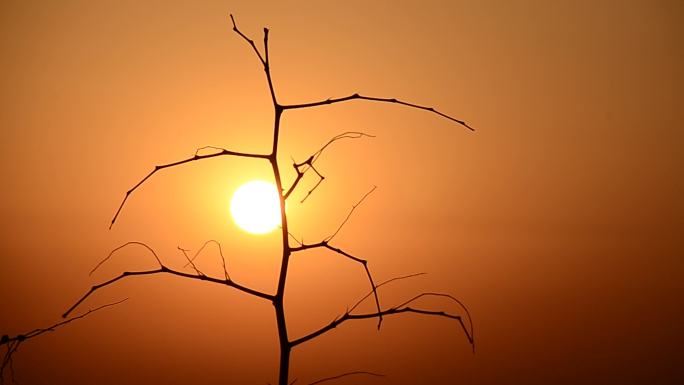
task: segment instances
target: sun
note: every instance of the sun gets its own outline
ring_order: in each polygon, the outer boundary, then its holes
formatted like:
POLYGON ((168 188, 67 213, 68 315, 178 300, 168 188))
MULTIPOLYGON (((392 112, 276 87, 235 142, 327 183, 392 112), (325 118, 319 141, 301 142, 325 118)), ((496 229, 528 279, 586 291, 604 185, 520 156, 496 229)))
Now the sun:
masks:
POLYGON ((235 223, 242 229, 253 234, 265 234, 272 231, 281 224, 280 209, 280 204, 277 190, 275 184, 262 180, 254 180, 242 184, 234 193, 231 199, 230 206, 230 212, 235 223))

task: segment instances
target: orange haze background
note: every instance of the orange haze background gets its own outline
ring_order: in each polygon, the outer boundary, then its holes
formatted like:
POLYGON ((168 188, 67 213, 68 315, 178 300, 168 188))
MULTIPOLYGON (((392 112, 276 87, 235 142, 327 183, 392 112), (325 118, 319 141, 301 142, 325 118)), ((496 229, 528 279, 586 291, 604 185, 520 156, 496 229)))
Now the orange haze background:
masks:
MULTIPOLYGON (((387 374, 386 378, 349 377, 338 384, 663 384, 683 381, 684 309, 682 173, 683 126, 684 8, 681 1, 344 1, 7 1, 0 2, 0 176, 0 333, 15 334, 51 324, 92 285, 126 270, 154 268, 154 258, 137 248, 127 249, 91 277, 87 272, 113 248, 129 240, 147 242, 171 267, 184 264, 177 246, 195 250, 208 238, 221 241, 234 280, 273 293, 279 266, 279 235, 251 236, 237 229, 227 214, 230 194, 243 181, 270 176, 266 161, 220 158, 161 172, 135 193, 112 231, 106 227, 125 192, 155 165, 185 158, 205 144, 245 151, 268 151, 273 113, 263 73, 249 47, 231 31, 227 13, 234 13, 242 31, 261 43, 263 26, 271 28, 270 53, 276 90, 285 104, 359 93, 427 104, 464 119, 477 128, 475 134, 424 111, 358 101, 284 114, 279 160, 287 181, 292 181, 291 156, 301 162, 335 134, 355 129, 378 137, 338 142, 325 152, 318 167, 328 178, 304 205, 296 202, 315 181, 309 175, 288 208, 293 234, 313 243, 332 233, 354 203, 375 184, 379 189, 359 208, 333 243, 368 261, 377 281, 420 271, 429 274, 382 288, 381 301, 389 307, 420 291, 448 291, 469 305, 475 321, 477 348, 475 356, 455 322, 411 315, 388 318, 378 333, 375 321, 351 322, 293 351, 291 376, 302 383, 349 371, 364 370, 387 374)), ((81 311, 130 296, 128 301, 22 345, 15 359, 16 379, 22 384, 261 384, 275 381, 278 350, 272 305, 219 286, 163 276, 130 279, 92 296, 81 311)), ((361 267, 328 252, 307 252, 292 258, 286 300, 290 336, 296 337, 330 321, 369 289, 361 267)), ((206 272, 221 274, 215 248, 199 259, 206 272)), ((448 302, 425 301, 422 306, 459 311, 448 302)))

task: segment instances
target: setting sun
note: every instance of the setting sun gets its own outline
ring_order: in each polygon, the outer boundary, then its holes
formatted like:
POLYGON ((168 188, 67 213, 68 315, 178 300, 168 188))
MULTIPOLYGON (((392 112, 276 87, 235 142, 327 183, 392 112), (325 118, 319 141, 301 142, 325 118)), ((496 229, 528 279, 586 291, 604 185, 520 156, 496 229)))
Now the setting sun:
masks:
POLYGON ((232 197, 230 204, 230 211, 234 221, 242 229, 253 234, 264 234, 270 232, 280 225, 281 221, 278 193, 275 184, 261 180, 254 180, 243 184, 236 190, 232 197))

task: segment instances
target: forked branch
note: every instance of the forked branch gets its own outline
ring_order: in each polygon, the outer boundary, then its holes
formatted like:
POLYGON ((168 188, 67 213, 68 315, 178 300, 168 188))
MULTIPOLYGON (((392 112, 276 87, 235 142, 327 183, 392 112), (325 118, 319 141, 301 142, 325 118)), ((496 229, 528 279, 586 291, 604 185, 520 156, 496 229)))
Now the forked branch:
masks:
POLYGON ((293 347, 308 341, 330 331, 347 321, 352 320, 371 319, 383 316, 405 313, 412 313, 435 316, 448 318, 458 321, 469 342, 473 347, 474 352, 474 341, 473 337, 463 321, 461 316, 452 314, 442 311, 438 311, 419 309, 406 306, 402 307, 393 307, 379 312, 358 314, 352 314, 349 312, 344 313, 341 317, 337 318, 327 325, 309 334, 290 342, 293 347))
POLYGON ((355 204, 354 204, 346 217, 342 222, 334 233, 325 239, 326 243, 332 240, 340 231, 343 227, 349 220, 356 208, 361 205, 368 196, 376 190, 377 186, 373 186, 373 188, 369 191, 355 204))
POLYGON ((377 327, 380 329, 382 321, 382 317, 380 304, 378 295, 377 294, 376 285, 375 285, 366 260, 356 257, 336 247, 329 245, 327 241, 323 241, 316 244, 302 244, 301 246, 292 248, 291 251, 294 252, 301 251, 309 249, 318 248, 326 248, 339 254, 345 257, 361 264, 364 268, 370 283, 376 304, 378 313, 379 314, 377 327))
POLYGON ((300 181, 308 170, 313 170, 319 178, 316 184, 311 188, 300 202, 303 203, 315 190, 323 181, 326 178, 315 168, 314 164, 326 148, 337 141, 344 139, 358 139, 364 137, 374 138, 375 136, 361 132, 349 131, 337 135, 332 138, 318 150, 303 162, 299 163, 293 163, 293 167, 297 174, 296 178, 292 185, 283 196, 286 200, 297 186, 300 181))
POLYGON ((349 320, 358 319, 368 319, 388 315, 404 313, 414 313, 428 315, 438 316, 457 320, 473 349, 473 353, 475 352, 474 329, 473 322, 468 309, 461 301, 448 294, 430 292, 426 292, 419 294, 400 304, 391 308, 373 313, 353 314, 353 311, 366 299, 372 294, 376 294, 378 288, 390 283, 423 275, 426 273, 416 273, 408 275, 396 277, 386 280, 374 287, 374 290, 365 295, 359 300, 341 316, 336 318, 329 324, 319 329, 291 342, 291 346, 296 346, 315 338, 335 328, 339 325, 349 320), (441 311, 418 309, 410 307, 411 304, 421 298, 429 296, 448 298, 459 305, 465 312, 469 327, 467 327, 460 316, 441 311))
POLYGON ((193 257, 189 257, 186 252, 190 250, 183 249, 179 247, 177 248, 182 251, 186 258, 187 258, 188 262, 184 267, 191 265, 199 274, 199 271, 195 265, 194 262, 201 252, 205 249, 208 244, 212 243, 217 245, 219 254, 221 259, 225 280, 230 279, 227 269, 226 260, 223 254, 221 245, 218 241, 214 240, 208 240, 199 248, 193 257))
POLYGON ((164 169, 181 165, 187 163, 200 160, 222 156, 232 156, 254 158, 269 159, 269 155, 251 153, 237 152, 215 147, 208 146, 198 149, 192 157, 178 161, 162 165, 158 165, 135 185, 131 189, 127 191, 114 216, 111 221, 109 228, 111 229, 116 221, 129 197, 132 193, 157 172, 164 169), (218 150, 217 152, 208 154, 199 154, 199 150, 209 148, 218 150))
POLYGON ((197 274, 192 274, 179 271, 166 267, 161 261, 152 248, 141 242, 129 242, 113 250, 96 268, 100 266, 113 255, 113 253, 128 245, 136 244, 146 247, 155 257, 160 266, 158 269, 145 270, 139 271, 126 271, 115 277, 101 283, 93 286, 74 304, 61 316, 65 318, 91 295, 98 290, 113 284, 127 277, 162 274, 168 274, 196 280, 216 283, 232 287, 245 293, 271 301, 274 299, 274 296, 239 284, 228 278, 221 279, 205 275, 197 271, 197 274))
POLYGON ((0 384, 4 384, 5 370, 9 368, 12 377, 12 381, 14 384, 13 356, 18 350, 20 344, 28 340, 48 332, 52 332, 59 328, 77 320, 84 318, 93 313, 108 307, 120 304, 129 298, 125 298, 125 299, 115 302, 103 305, 93 309, 91 309, 82 314, 63 320, 45 328, 40 328, 32 330, 32 331, 14 336, 3 335, 0 339, 0 346, 7 345, 7 350, 3 356, 1 365, 0 366, 0 384))
POLYGON ((285 110, 308 108, 333 104, 354 100, 363 100, 376 102, 391 103, 397 104, 417 109, 428 111, 457 123, 474 132, 474 129, 464 121, 455 118, 439 111, 432 107, 424 106, 399 100, 395 98, 386 98, 366 96, 356 93, 345 97, 335 98, 329 98, 325 100, 315 102, 296 104, 284 105, 281 107, 285 110))

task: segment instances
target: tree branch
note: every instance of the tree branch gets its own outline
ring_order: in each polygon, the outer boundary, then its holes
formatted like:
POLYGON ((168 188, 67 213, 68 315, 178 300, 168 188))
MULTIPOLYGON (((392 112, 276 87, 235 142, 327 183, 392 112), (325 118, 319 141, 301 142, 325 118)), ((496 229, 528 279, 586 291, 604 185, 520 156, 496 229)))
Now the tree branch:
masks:
POLYGON ((195 161, 221 156, 231 156, 255 158, 269 159, 269 155, 251 153, 247 153, 231 151, 225 149, 221 149, 217 152, 203 155, 199 155, 199 150, 207 148, 220 149, 215 147, 208 146, 198 149, 192 157, 182 160, 166 164, 154 166, 154 169, 129 190, 127 191, 110 224, 109 229, 111 229, 116 221, 129 197, 137 189, 146 181, 156 173, 163 169, 172 167, 195 161))
MULTIPOLYGON (((419 272, 421 273, 416 273, 408 275, 396 277, 386 280, 375 286, 376 290, 385 285, 395 281, 411 278, 423 275, 427 273, 419 272)), ((371 291, 360 299, 350 308, 349 308, 348 312, 351 312, 357 308, 363 301, 375 293, 371 291)))
MULTIPOLYGON (((214 240, 208 240, 200 247, 192 258, 190 258, 186 255, 188 259, 188 263, 183 267, 187 267, 188 265, 192 265, 197 272, 197 269, 194 264, 194 261, 209 243, 213 243, 217 245, 219 251, 219 255, 221 258, 224 274, 225 280, 230 279, 227 269, 226 260, 223 254, 221 245, 218 241, 214 240)), ((182 249, 179 247, 184 253, 189 250, 182 249)))
POLYGON ((162 262, 154 250, 146 244, 142 242, 136 241, 129 241, 118 247, 114 249, 89 272, 90 277, 97 269, 111 258, 115 253, 124 248, 131 245, 138 245, 144 247, 151 252, 160 266, 162 266, 162 262))
POLYGON ((164 273, 202 281, 206 281, 229 286, 251 295, 272 301, 274 296, 241 285, 229 279, 220 279, 204 275, 195 275, 174 270, 162 265, 159 269, 138 271, 126 271, 115 277, 109 280, 93 286, 73 305, 61 316, 65 318, 87 298, 96 291, 112 284, 126 277, 148 275, 160 274, 164 273))
POLYGON ((357 99, 378 102, 391 103, 398 104, 412 108, 424 110, 431 112, 461 125, 474 132, 474 129, 465 122, 443 113, 435 109, 434 108, 406 102, 393 98, 384 98, 368 96, 364 96, 357 93, 345 97, 335 98, 329 98, 325 100, 314 102, 298 104, 284 105, 281 107, 285 110, 307 108, 333 104, 357 99))
MULTIPOLYGON (((316 244, 310 244, 306 245, 304 244, 298 247, 291 248, 291 251, 294 252, 316 248, 326 248, 339 254, 347 258, 362 264, 365 270, 374 295, 378 312, 379 314, 381 309, 377 292, 372 276, 368 268, 367 264, 367 260, 361 259, 354 256, 336 247, 329 245, 327 240, 316 244)), ((382 314, 378 318, 378 329, 380 329, 382 321, 382 314)))
MULTIPOLYGON (((73 305, 61 316, 65 318, 86 299, 97 290, 110 285, 128 276, 149 275, 164 273, 175 275, 187 278, 218 283, 232 287, 251 295, 272 301, 275 297, 272 295, 261 292, 236 283, 230 279, 224 266, 225 279, 221 279, 203 275, 195 266, 196 275, 177 271, 164 266, 160 259, 152 248, 142 242, 128 242, 123 245, 116 248, 90 272, 92 273, 105 262, 110 259, 115 252, 129 245, 139 245, 144 247, 152 253, 159 264, 159 269, 138 271, 126 271, 117 276, 99 284, 93 286, 73 305)), ((212 241, 207 241, 203 247, 207 244, 212 241)), ((188 258, 191 264, 193 262, 188 258)))
POLYGON ((318 175, 319 179, 317 183, 310 189, 300 203, 304 202, 323 181, 325 178, 313 165, 327 147, 339 140, 344 139, 356 139, 366 137, 374 138, 376 136, 360 132, 351 131, 336 135, 332 138, 324 145, 306 160, 300 163, 293 163, 293 166, 297 174, 296 178, 292 185, 284 195, 285 200, 294 190, 307 171, 311 168, 318 175))
POLYGON ((454 319, 458 321, 468 340, 474 348, 474 341, 462 320, 460 316, 447 313, 443 311, 436 311, 417 309, 409 307, 396 308, 396 307, 374 313, 354 314, 347 312, 342 316, 337 318, 327 325, 309 334, 290 342, 293 347, 308 341, 321 335, 335 328, 339 325, 347 321, 352 320, 370 319, 382 316, 399 314, 404 313, 414 313, 426 315, 430 315, 454 319))
POLYGON ((12 381, 14 384, 14 371, 12 366, 13 362, 13 355, 17 352, 19 345, 25 341, 38 336, 44 333, 53 331, 76 320, 84 318, 93 313, 105 308, 119 304, 127 300, 128 298, 115 302, 103 305, 93 309, 91 309, 82 314, 56 323, 48 327, 35 329, 27 333, 20 334, 12 337, 4 334, 0 339, 0 346, 7 345, 7 350, 4 355, 0 368, 0 384, 4 384, 4 372, 6 368, 9 368, 12 377, 12 381))
POLYGON ((329 381, 330 381, 342 378, 347 376, 354 375, 368 375, 378 377, 385 377, 383 376, 385 375, 376 373, 364 371, 355 371, 351 372, 345 373, 338 375, 321 379, 313 382, 308 385, 314 385, 329 381))
POLYGON ((245 35, 237 28, 235 20, 232 14, 230 14, 230 18, 233 25, 233 30, 241 36, 253 49, 262 64, 262 65, 266 66, 267 62, 262 56, 258 49, 257 48, 253 40, 249 38, 245 35))
POLYGON ((370 194, 376 190, 377 186, 373 186, 373 188, 364 195, 357 203, 353 205, 347 216, 337 229, 332 235, 325 239, 325 242, 328 242, 333 239, 347 222, 350 218, 356 208, 363 203, 363 202, 370 194))

